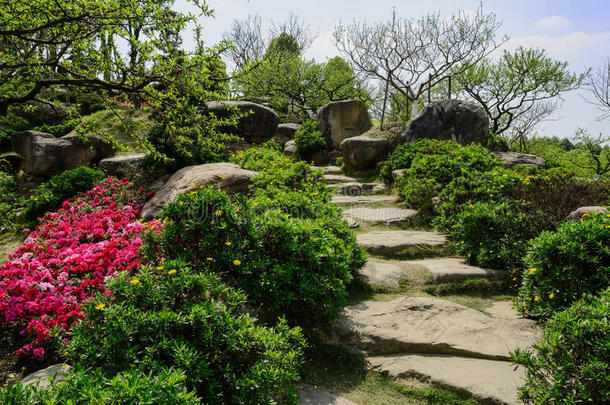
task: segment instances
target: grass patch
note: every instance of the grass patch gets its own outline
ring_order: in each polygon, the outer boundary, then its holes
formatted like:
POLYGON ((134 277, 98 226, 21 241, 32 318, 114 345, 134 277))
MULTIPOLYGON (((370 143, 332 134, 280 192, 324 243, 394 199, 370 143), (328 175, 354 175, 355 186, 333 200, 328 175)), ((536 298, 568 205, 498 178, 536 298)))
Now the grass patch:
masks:
POLYGON ((400 251, 384 256, 387 258, 401 260, 414 260, 427 258, 450 257, 455 255, 455 243, 449 242, 441 246, 418 245, 409 247, 400 251))
POLYGON ((489 296, 501 294, 514 294, 516 291, 511 287, 510 276, 507 271, 507 275, 498 275, 488 278, 471 278, 458 281, 435 284, 424 287, 423 291, 431 295, 438 296, 458 295, 461 294, 481 296, 489 296))
POLYGON ((343 346, 324 343, 319 337, 309 337, 310 344, 306 352, 307 358, 303 374, 303 379, 305 383, 319 387, 333 393, 338 394, 361 405, 385 405, 389 404, 438 405, 452 404, 457 405, 477 405, 475 400, 466 398, 453 391, 429 386, 422 383, 414 383, 400 382, 378 372, 367 370, 366 360, 362 355, 351 352, 343 346))
POLYGON ((149 118, 149 113, 138 109, 124 109, 114 107, 121 118, 120 120, 112 110, 105 109, 83 117, 81 123, 72 131, 67 135, 76 135, 79 128, 91 128, 91 133, 99 135, 104 135, 112 138, 125 146, 125 150, 119 151, 118 154, 125 153, 143 152, 144 151, 139 145, 135 138, 130 134, 136 134, 137 137, 143 137, 155 125, 149 118), (95 133, 99 131, 99 134, 95 133))
POLYGON ((7 233, 0 235, 0 264, 5 263, 8 259, 8 255, 14 251, 22 242, 21 238, 15 234, 7 233))

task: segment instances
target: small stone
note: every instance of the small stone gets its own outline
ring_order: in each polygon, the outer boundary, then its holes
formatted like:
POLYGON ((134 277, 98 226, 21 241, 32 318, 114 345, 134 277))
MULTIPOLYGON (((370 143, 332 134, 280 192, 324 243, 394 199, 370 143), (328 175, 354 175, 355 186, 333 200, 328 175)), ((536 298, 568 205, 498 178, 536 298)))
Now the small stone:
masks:
POLYGON ((608 210, 602 206, 584 206, 586 207, 581 207, 571 212, 569 216, 569 220, 574 221, 580 219, 585 215, 600 214, 604 215, 608 214, 608 210))
POLYGON ((66 364, 56 364, 43 369, 29 375, 24 378, 21 382, 22 386, 35 385, 42 388, 50 386, 50 379, 55 376, 55 382, 61 381, 65 375, 69 372, 70 366, 66 364))

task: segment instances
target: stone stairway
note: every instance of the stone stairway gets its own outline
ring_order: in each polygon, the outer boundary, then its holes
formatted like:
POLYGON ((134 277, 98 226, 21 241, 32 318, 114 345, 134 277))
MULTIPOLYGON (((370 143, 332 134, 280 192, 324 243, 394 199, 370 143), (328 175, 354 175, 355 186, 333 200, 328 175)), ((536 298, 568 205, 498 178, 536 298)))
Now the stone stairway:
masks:
POLYGON ((332 199, 344 209, 344 216, 351 221, 356 221, 364 227, 357 235, 358 242, 370 255, 367 265, 361 272, 362 278, 371 285, 394 291, 388 299, 365 301, 347 308, 334 324, 331 334, 336 341, 365 354, 371 368, 397 379, 411 380, 416 379, 436 386, 448 388, 472 397, 484 404, 516 404, 518 387, 523 377, 510 361, 510 352, 517 348, 525 348, 534 343, 541 332, 536 322, 518 318, 512 313, 508 302, 498 302, 486 313, 440 298, 419 296, 415 297, 401 291, 401 281, 414 272, 424 273, 428 283, 450 282, 479 277, 492 277, 499 272, 468 265, 461 259, 450 257, 432 257, 416 260, 400 260, 401 254, 415 247, 431 248, 430 253, 446 245, 447 236, 433 231, 408 229, 417 212, 396 205, 397 198, 389 194, 380 194, 380 187, 372 196, 357 191, 365 189, 359 179, 340 175, 336 169, 332 169, 332 175, 325 176, 327 184, 341 192, 348 184, 352 193, 338 194, 332 199), (390 225, 397 230, 379 229, 390 225))

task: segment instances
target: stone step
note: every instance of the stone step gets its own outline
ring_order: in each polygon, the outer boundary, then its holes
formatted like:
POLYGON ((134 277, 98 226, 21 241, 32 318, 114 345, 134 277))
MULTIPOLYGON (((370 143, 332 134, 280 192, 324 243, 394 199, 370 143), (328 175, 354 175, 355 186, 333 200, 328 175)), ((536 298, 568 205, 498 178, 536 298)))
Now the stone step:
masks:
POLYGON ((355 183, 359 183, 360 179, 339 174, 325 174, 323 177, 323 181, 327 184, 336 184, 355 183))
POLYGON ((349 182, 351 183, 333 184, 328 184, 328 189, 335 190, 337 194, 341 195, 350 196, 354 196, 369 195, 375 193, 382 193, 387 191, 386 186, 381 183, 369 183, 349 182))
POLYGON ((412 209, 407 209, 395 207, 372 208, 368 207, 353 207, 355 208, 344 209, 343 214, 361 223, 365 223, 371 225, 384 225, 396 227, 403 227, 409 225, 417 215, 417 211, 412 209))
POLYGON ((357 404, 344 398, 335 395, 330 393, 308 385, 304 385, 298 388, 298 393, 300 397, 299 405, 357 405, 357 404))
POLYGON ((342 170, 340 167, 336 166, 313 166, 314 171, 315 170, 322 170, 324 174, 335 175, 340 175, 342 174, 342 170))
POLYGON ((359 273, 366 283, 373 286, 388 288, 393 289, 398 289, 400 286, 400 281, 405 275, 404 269, 394 264, 380 262, 374 259, 369 259, 363 269, 361 269, 359 273))
POLYGON ((427 269, 433 276, 436 282, 450 282, 462 280, 467 278, 484 277, 491 277, 495 275, 503 273, 502 271, 486 269, 481 268, 467 264, 464 260, 456 258, 432 258, 434 259, 413 260, 400 262, 406 266, 421 266, 427 269))
POLYGON ((377 231, 375 232, 362 233, 357 235, 358 244, 367 250, 370 254, 377 255, 388 255, 397 254, 408 248, 422 245, 435 247, 444 245, 446 241, 446 236, 437 232, 427 231, 377 231))
POLYGON ((346 195, 334 195, 331 201, 337 204, 345 206, 372 203, 387 203, 391 204, 398 201, 398 197, 393 195, 358 195, 354 196, 346 195))
POLYGON ((495 360, 509 360, 509 353, 516 348, 525 348, 533 344, 539 335, 540 329, 535 321, 524 319, 496 319, 468 307, 440 299, 427 297, 404 297, 390 301, 367 301, 347 308, 335 323, 334 331, 340 341, 371 355, 406 354, 445 354, 466 357, 495 360))
POLYGON ((511 362, 450 356, 434 354, 411 354, 407 355, 368 357, 371 368, 385 373, 394 378, 410 379, 415 378, 430 384, 455 390, 473 397, 485 404, 515 405, 519 403, 517 399, 518 388, 523 382, 523 372, 521 368, 515 371, 511 362))

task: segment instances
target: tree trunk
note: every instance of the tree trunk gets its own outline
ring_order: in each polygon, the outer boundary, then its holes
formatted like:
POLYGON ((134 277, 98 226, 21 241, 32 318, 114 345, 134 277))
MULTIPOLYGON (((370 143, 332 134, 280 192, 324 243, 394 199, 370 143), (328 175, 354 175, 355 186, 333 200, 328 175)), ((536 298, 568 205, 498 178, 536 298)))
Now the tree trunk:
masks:
POLYGON ((389 81, 386 81, 385 86, 384 95, 384 99, 382 107, 382 113, 380 125, 380 129, 383 130, 385 118, 386 108, 388 92, 388 89, 389 81))

